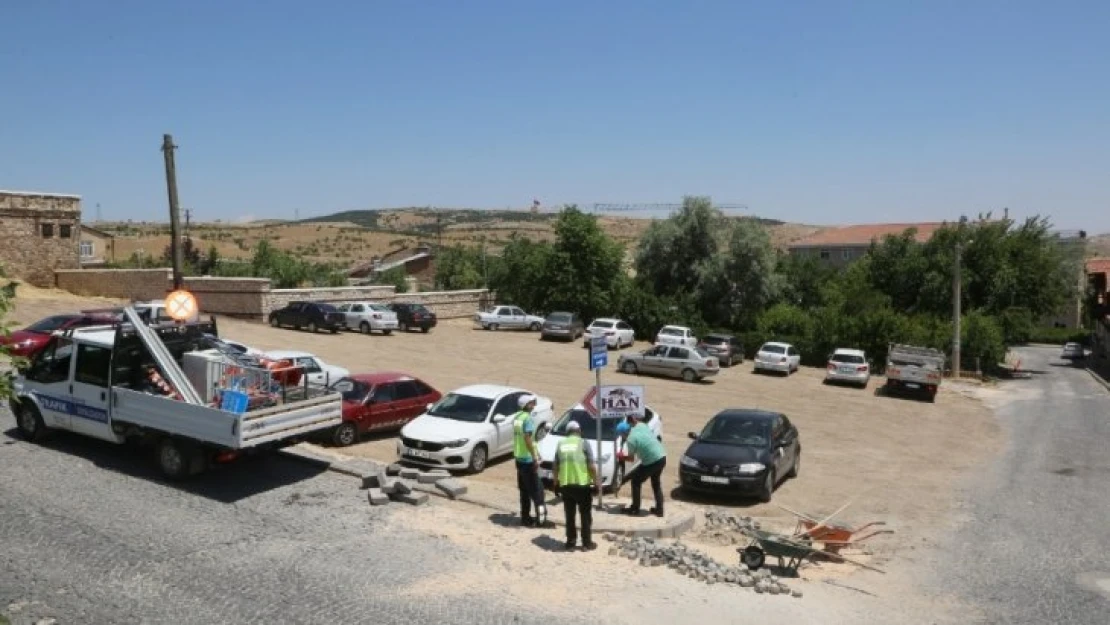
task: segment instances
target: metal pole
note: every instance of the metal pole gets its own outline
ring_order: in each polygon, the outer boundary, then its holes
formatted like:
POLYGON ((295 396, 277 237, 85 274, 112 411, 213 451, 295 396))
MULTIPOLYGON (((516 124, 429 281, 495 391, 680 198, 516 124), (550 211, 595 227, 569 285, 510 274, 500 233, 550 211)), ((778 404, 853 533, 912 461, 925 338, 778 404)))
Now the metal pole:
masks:
POLYGON ((164 134, 162 150, 164 155, 170 215, 171 233, 171 246, 173 285, 174 290, 180 290, 183 284, 182 271, 182 253, 180 237, 180 228, 179 207, 174 156, 175 145, 170 134, 164 134))
POLYGON ((955 247, 955 260, 953 282, 953 322, 952 357, 952 377, 957 380, 960 376, 961 364, 961 262, 962 242, 958 241, 955 247))
MULTIPOLYGON (((596 434, 597 438, 596 456, 595 460, 597 467, 597 473, 599 484, 602 480, 602 429, 601 378, 601 367, 595 367, 595 400, 597 412, 596 418, 597 426, 596 434)), ((602 510, 603 498, 603 488, 599 488, 598 493, 598 510, 602 510)))

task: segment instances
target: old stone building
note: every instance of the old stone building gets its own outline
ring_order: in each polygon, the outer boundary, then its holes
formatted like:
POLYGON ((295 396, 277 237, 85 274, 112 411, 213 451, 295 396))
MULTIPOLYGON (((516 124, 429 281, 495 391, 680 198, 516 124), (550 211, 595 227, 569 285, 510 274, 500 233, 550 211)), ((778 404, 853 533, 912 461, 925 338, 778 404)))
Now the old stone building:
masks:
POLYGON ((108 263, 115 262, 115 240, 113 234, 82 224, 80 228, 79 257, 82 268, 91 268, 103 266, 108 263))
POLYGON ((7 276, 41 287, 54 286, 54 270, 79 268, 80 213, 80 196, 33 192, 0 191, 0 261, 7 276))

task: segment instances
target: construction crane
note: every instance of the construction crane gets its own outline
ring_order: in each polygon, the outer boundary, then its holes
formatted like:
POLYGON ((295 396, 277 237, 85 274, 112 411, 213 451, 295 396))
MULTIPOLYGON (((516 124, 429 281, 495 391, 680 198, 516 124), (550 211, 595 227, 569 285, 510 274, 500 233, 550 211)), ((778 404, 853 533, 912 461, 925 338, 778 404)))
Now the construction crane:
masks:
MULTIPOLYGON (((661 213, 665 216, 669 216, 683 207, 682 203, 628 203, 624 204, 594 203, 592 213, 597 214, 603 214, 637 212, 661 213)), ((728 216, 740 216, 736 213, 746 213, 749 207, 745 204, 735 203, 714 203, 713 207, 728 216)))

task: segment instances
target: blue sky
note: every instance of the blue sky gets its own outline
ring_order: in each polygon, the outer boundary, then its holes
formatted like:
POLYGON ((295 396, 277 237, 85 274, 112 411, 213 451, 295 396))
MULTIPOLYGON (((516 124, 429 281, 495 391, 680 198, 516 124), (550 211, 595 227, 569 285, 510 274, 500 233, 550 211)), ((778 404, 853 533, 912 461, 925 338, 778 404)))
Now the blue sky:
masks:
POLYGON ((710 195, 718 202, 743 203, 759 216, 811 223, 936 220, 1009 207, 1012 215, 1048 214, 1059 227, 1110 232, 1110 2, 957 1, 757 2, 562 1, 224 2, 0 0, 0 188, 82 194, 88 220, 99 203, 104 219, 165 218, 166 196, 159 143, 167 131, 176 137, 180 198, 198 219, 293 218, 350 209, 418 205, 461 207, 526 207, 536 197, 546 205, 678 201, 686 194, 710 195))

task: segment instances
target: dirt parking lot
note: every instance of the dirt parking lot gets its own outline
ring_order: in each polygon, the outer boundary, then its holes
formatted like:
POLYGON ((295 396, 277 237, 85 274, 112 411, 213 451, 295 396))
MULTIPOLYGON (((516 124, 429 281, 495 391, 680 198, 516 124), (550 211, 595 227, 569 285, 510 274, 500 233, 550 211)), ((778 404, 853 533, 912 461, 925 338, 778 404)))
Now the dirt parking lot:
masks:
MULTIPOLYGON (((710 416, 727 407, 755 407, 784 411, 799 428, 805 457, 800 477, 781 486, 773 501, 792 508, 817 514, 830 513, 851 499, 853 503, 843 520, 885 519, 902 534, 931 525, 948 511, 955 479, 991 456, 1001 444, 1001 434, 988 408, 976 400, 943 386, 935 404, 877 396, 873 391, 882 381, 875 378, 867 391, 821 385, 823 371, 805 368, 789 378, 752 374, 750 362, 723 371, 715 380, 694 384, 670 379, 628 376, 616 372, 613 363, 603 374, 603 383, 637 383, 645 386, 647 404, 661 414, 669 458, 664 487, 669 494, 677 480, 678 459, 688 444, 687 431, 698 431, 710 416)), ((515 385, 553 399, 558 414, 578 401, 593 382, 581 343, 542 343, 534 332, 480 332, 463 320, 446 321, 428 334, 379 336, 314 334, 221 318, 221 334, 261 349, 303 349, 356 372, 390 369, 410 372, 445 392, 467 384, 483 382, 515 385)), ((44 315, 87 307, 110 305, 110 300, 93 300, 30 290, 19 298, 10 319, 27 324, 44 315)), ((515 500, 515 476, 511 462, 501 461, 471 479, 475 487, 504 495, 508 503, 515 500)), ((344 449, 344 453, 392 462, 396 457, 394 436, 384 436, 344 449)), ((673 507, 708 504, 749 508, 743 513, 765 517, 786 516, 778 507, 739 500, 715 499, 688 501, 681 497, 673 507)), ((644 349, 644 343, 628 349, 644 349)))

